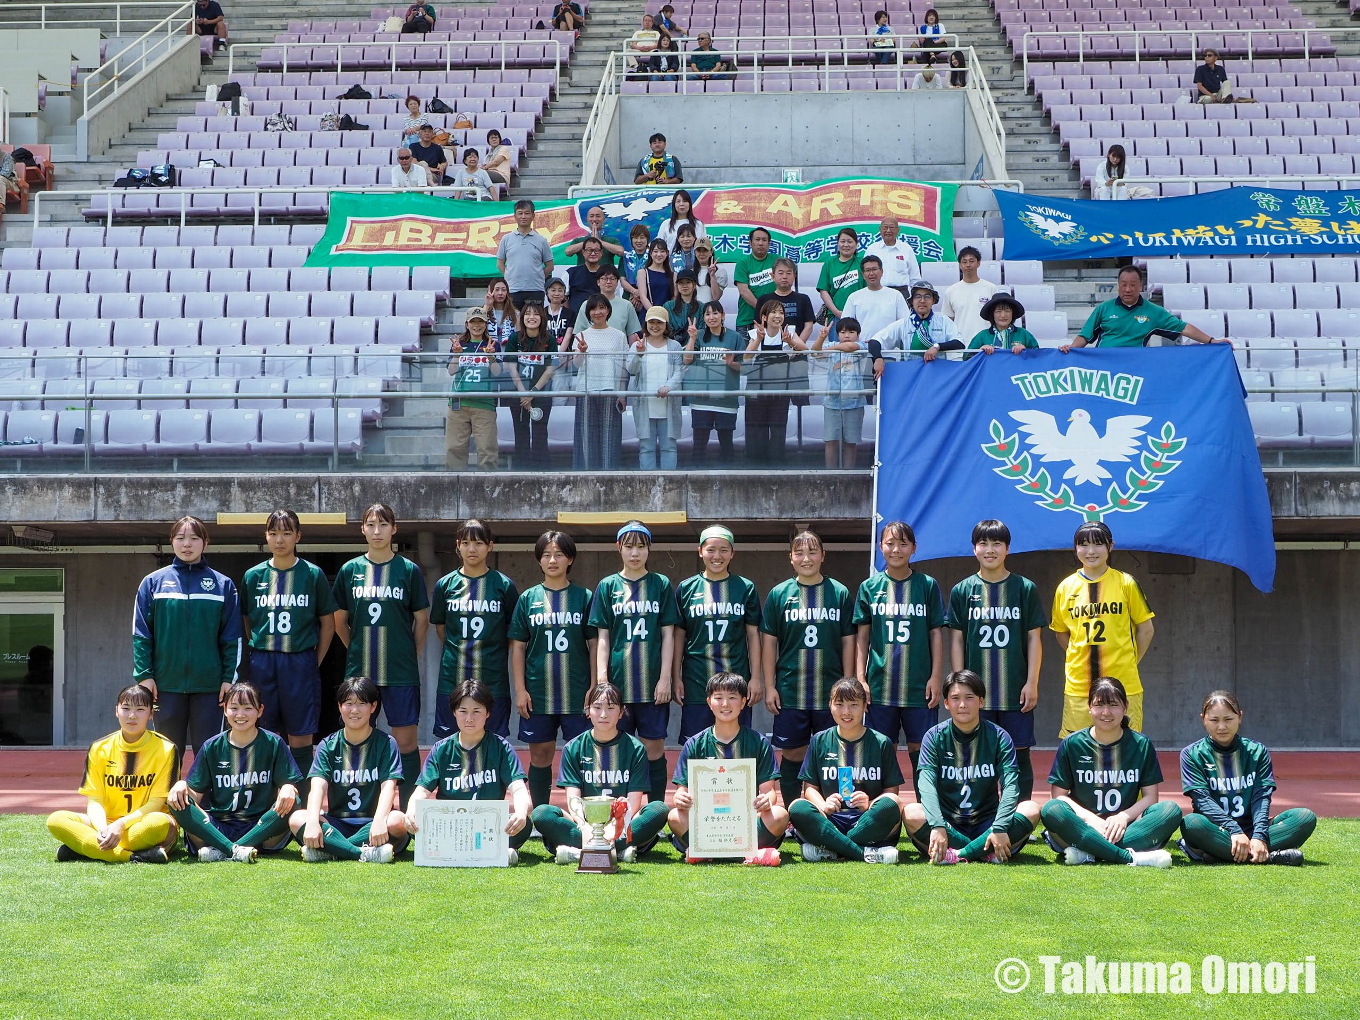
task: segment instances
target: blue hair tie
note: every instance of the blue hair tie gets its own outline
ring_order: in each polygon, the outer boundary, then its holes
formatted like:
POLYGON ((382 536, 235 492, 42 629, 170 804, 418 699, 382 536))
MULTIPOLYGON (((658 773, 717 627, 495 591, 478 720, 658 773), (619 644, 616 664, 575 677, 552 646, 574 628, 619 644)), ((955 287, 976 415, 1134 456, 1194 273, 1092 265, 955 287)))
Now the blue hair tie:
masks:
POLYGON ((640 523, 635 522, 623 525, 616 534, 616 542, 621 541, 624 535, 631 533, 639 533, 645 536, 649 543, 652 541, 652 534, 646 526, 640 523))

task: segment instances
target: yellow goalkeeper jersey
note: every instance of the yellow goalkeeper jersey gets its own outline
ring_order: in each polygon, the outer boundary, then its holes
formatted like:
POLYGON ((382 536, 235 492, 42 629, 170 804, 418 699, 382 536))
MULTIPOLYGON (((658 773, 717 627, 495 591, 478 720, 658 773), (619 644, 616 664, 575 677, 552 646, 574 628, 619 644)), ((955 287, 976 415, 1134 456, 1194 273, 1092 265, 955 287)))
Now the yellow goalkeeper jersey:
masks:
POLYGON ((179 752, 172 742, 158 733, 148 730, 137 741, 129 743, 119 730, 93 743, 88 752, 79 794, 102 801, 110 822, 143 808, 162 810, 169 791, 179 773, 179 752))
POLYGON ((1055 591, 1050 626, 1054 632, 1069 634, 1065 663, 1065 691, 1066 695, 1086 697, 1092 680, 1107 676, 1121 680, 1128 695, 1140 694, 1143 690, 1139 673, 1135 626, 1154 617, 1137 582, 1130 574, 1111 568, 1097 581, 1091 581, 1080 570, 1065 579, 1055 591))

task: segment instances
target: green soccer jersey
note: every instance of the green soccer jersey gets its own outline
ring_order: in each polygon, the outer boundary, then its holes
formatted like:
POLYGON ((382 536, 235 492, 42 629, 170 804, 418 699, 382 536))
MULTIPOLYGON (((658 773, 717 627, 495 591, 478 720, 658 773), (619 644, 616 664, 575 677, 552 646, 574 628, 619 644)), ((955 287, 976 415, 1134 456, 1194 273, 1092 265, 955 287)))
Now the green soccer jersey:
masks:
POLYGON ((1020 711, 1020 692, 1028 678, 1028 637, 1029 631, 1046 626, 1047 617, 1034 584, 1027 578, 1011 572, 1003 582, 988 582, 975 574, 958 583, 951 592, 947 627, 964 633, 965 667, 977 673, 986 685, 985 709, 993 711, 1020 711))
POLYGON ((774 681, 783 708, 802 710, 826 710, 831 686, 844 675, 842 639, 854 633, 851 597, 846 587, 832 578, 825 578, 817 585, 804 585, 795 577, 781 583, 771 590, 766 600, 760 630, 776 639, 778 650, 774 681))
POLYGON ((217 819, 240 823, 252 822, 272 807, 282 785, 299 785, 303 777, 285 741, 272 732, 260 730, 250 744, 240 748, 229 740, 229 730, 208 738, 197 751, 187 781, 189 788, 203 797, 202 806, 206 813, 217 819))
POLYGON ((472 748, 465 748, 455 733, 434 743, 417 780, 417 785, 434 793, 438 799, 459 800, 503 800, 513 782, 526 780, 519 758, 508 741, 496 734, 488 733, 472 748))
POLYGON ((989 823, 993 832, 1004 832, 1013 817, 1018 800, 1018 772, 1013 744, 1006 731, 984 719, 973 732, 965 734, 949 720, 931 728, 923 737, 919 760, 919 798, 931 828, 943 827, 945 821, 961 829, 972 829, 989 823))
POLYGON ((587 730, 568 743, 562 750, 558 786, 564 788, 573 787, 581 790, 583 796, 622 796, 635 792, 647 792, 649 788, 649 772, 645 748, 639 739, 630 734, 621 733, 609 742, 597 742, 591 730, 587 730))
POLYGON ((308 561, 298 558, 292 567, 279 570, 266 561, 248 570, 244 576, 241 594, 250 625, 249 647, 260 650, 293 653, 316 648, 319 642, 319 619, 333 614, 337 607, 328 581, 320 568, 308 561))
POLYGON ((841 769, 848 769, 855 791, 864 792, 872 801, 890 788, 900 786, 904 781, 895 745, 883 734, 868 727, 858 739, 850 740, 842 736, 834 725, 813 735, 799 774, 800 781, 816 785, 824 798, 840 792, 841 769))
POLYGON ((748 579, 735 575, 719 581, 708 580, 701 573, 684 580, 676 590, 684 647, 683 664, 684 700, 686 704, 697 704, 705 700, 707 681, 718 672, 735 672, 749 680, 752 675, 746 628, 760 625, 761 607, 757 589, 748 579))
POLYGON ((843 310, 849 296, 864 287, 861 269, 863 255, 858 252, 848 262, 844 261, 835 253, 823 263, 817 284, 817 290, 831 293, 834 305, 843 310))
POLYGON ((1205 793, 1249 835, 1254 835, 1253 805, 1262 796, 1270 797, 1276 787, 1270 753, 1264 744, 1244 738, 1239 735, 1226 747, 1219 746, 1208 736, 1183 749, 1180 760, 1183 792, 1190 795, 1205 793))
POLYGON ((514 583, 500 571, 490 570, 477 577, 467 577, 460 568, 446 575, 437 582, 431 604, 430 622, 445 628, 438 684, 438 695, 446 696, 465 680, 479 680, 488 686, 495 697, 507 697, 509 693, 507 645, 509 624, 519 595, 514 583))
POLYGON ((589 624, 591 593, 580 585, 570 584, 561 589, 551 589, 541 584, 528 590, 518 599, 508 633, 509 639, 525 643, 525 686, 532 700, 532 713, 536 715, 579 715, 584 711, 584 696, 592 683, 593 669, 588 642, 596 636, 596 629, 589 624))
POLYGON ((733 278, 734 285, 745 283, 757 301, 754 307, 739 298, 735 325, 738 333, 743 333, 754 324, 757 311, 766 298, 774 293, 776 287, 773 277, 773 269, 778 257, 769 252, 764 259, 758 260, 748 253, 739 257, 734 265, 733 278))
POLYGON ((367 738, 358 744, 349 743, 342 728, 323 739, 317 748, 308 778, 324 778, 328 783, 327 805, 323 815, 361 825, 373 820, 383 782, 391 780, 400 781, 403 777, 400 755, 395 739, 388 733, 375 727, 367 738))
POLYGON ((773 750, 769 741, 764 735, 749 727, 742 725, 732 742, 726 743, 719 740, 711 726, 689 738, 681 750, 673 776, 674 785, 689 788, 689 763, 693 760, 736 759, 756 759, 757 787, 778 778, 773 750))
POLYGON ((624 704, 648 703, 653 701, 655 687, 663 668, 661 628, 681 624, 674 593, 668 578, 650 570, 641 578, 631 581, 618 572, 603 579, 598 585, 592 600, 589 621, 609 642, 609 680, 622 692, 624 704))
POLYGON ((1139 799, 1141 788, 1161 784, 1163 776, 1155 750, 1150 740, 1136 731, 1125 729, 1117 742, 1106 745, 1096 740, 1090 727, 1073 733, 1063 740, 1057 751, 1048 780, 1049 784, 1069 791, 1069 796, 1081 806, 1102 817, 1108 817, 1134 804, 1139 799))
POLYGON ((333 590, 338 609, 347 612, 351 637, 347 656, 346 677, 367 676, 379 686, 420 686, 420 678, 413 630, 415 613, 430 606, 422 573, 414 562, 398 554, 385 563, 375 563, 365 555, 350 560, 339 572, 333 590))
POLYGON ((871 701, 876 704, 898 707, 926 707, 925 689, 933 667, 930 645, 930 632, 944 626, 944 609, 939 587, 935 579, 917 570, 904 580, 895 580, 886 573, 877 573, 861 584, 857 597, 853 621, 856 626, 868 625, 870 629, 866 669, 871 701))

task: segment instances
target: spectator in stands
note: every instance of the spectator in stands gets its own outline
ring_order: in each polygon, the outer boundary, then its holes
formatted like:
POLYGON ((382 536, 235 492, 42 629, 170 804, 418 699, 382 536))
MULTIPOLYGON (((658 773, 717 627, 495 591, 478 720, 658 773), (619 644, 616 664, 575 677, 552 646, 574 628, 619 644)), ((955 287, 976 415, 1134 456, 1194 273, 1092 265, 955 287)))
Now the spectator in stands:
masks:
POLYGON ((672 269, 677 273, 683 270, 695 270, 697 266, 695 254, 695 247, 697 240, 693 226, 687 222, 681 224, 676 234, 675 246, 671 251, 671 261, 672 269))
POLYGON ((861 257, 858 247, 858 235, 854 228, 844 227, 837 234, 837 252, 825 260, 817 284, 817 288, 824 306, 833 317, 841 316, 844 301, 855 291, 862 287, 860 272, 861 257))
MULTIPOLYGON (((754 325, 758 305, 775 290, 773 267, 777 257, 770 253, 771 236, 768 230, 762 227, 755 227, 748 236, 749 253, 741 256, 736 263, 733 276, 740 298, 735 329, 740 333, 744 333, 754 325)), ((703 286, 702 272, 699 285, 703 286)))
POLYGON ((804 345, 808 344, 814 324, 815 315, 809 298, 794 288, 797 278, 797 266, 789 258, 779 258, 774 262, 773 274, 775 289, 771 297, 778 299, 784 306, 786 323, 804 345))
POLYGON ((723 309, 719 301, 709 301, 702 306, 702 321, 689 325, 685 357, 687 368, 683 384, 685 390, 710 393, 706 396, 688 396, 693 434, 693 463, 697 466, 706 463, 709 435, 716 431, 719 448, 719 464, 729 465, 733 457, 733 436, 736 425, 741 369, 736 353, 745 349, 744 340, 733 330, 725 326, 723 309))
POLYGON ((630 246, 621 259, 620 263, 622 288, 637 310, 644 311, 637 286, 639 271, 643 269, 648 259, 648 252, 651 238, 649 229, 644 224, 638 223, 631 228, 629 236, 630 246))
POLYGON ((517 315, 515 307, 510 299, 509 285, 505 279, 498 278, 491 281, 487 288, 483 309, 487 315, 487 329, 489 334, 496 343, 498 349, 502 349, 517 333, 517 315))
POLYGON ((697 298, 697 279, 693 270, 685 269, 676 273, 676 295, 666 306, 670 316, 669 322, 671 333, 678 339, 688 336, 691 325, 697 324, 696 329, 704 324, 701 320, 703 305, 697 298))
MULTIPOLYGON (((630 338, 610 324, 614 305, 604 294, 595 294, 587 300, 580 314, 589 324, 577 330, 576 342, 579 398, 576 407, 573 452, 573 468, 577 470, 616 469, 620 466, 623 398, 609 394, 627 388, 626 360, 630 338)), ((601 271, 601 282, 609 281, 611 291, 617 286, 617 271, 610 265, 601 271)), ((630 315, 636 328, 636 317, 629 302, 623 301, 630 315)))
POLYGON ((570 324, 576 322, 586 300, 591 296, 599 292, 597 277, 604 265, 602 241, 596 237, 589 237, 584 240, 580 252, 580 263, 568 269, 568 296, 567 301, 570 324))
POLYGON ((561 31, 571 31, 579 35, 585 19, 581 5, 573 0, 559 0, 553 10, 551 19, 554 29, 561 31))
POLYGON ((950 55, 948 65, 950 69, 948 80, 949 88, 965 88, 967 84, 968 71, 966 58, 963 50, 955 50, 950 55))
POLYGON ((486 470, 497 469, 499 452, 496 431, 496 413, 494 399, 491 395, 497 387, 494 377, 500 374, 500 361, 497 344, 488 331, 487 312, 476 306, 467 312, 464 332, 453 339, 448 371, 453 378, 454 397, 450 401, 446 424, 446 469, 463 472, 468 466, 469 441, 475 444, 479 468, 486 470), (472 397, 463 396, 469 393, 480 394, 472 397))
POLYGON ((492 189, 494 185, 487 172, 479 167, 480 156, 475 147, 469 146, 464 151, 462 164, 456 171, 453 178, 453 184, 458 187, 470 187, 476 189, 477 198, 484 201, 493 200, 492 189))
POLYGON ((1124 148, 1120 143, 1109 146, 1106 157, 1097 167, 1092 180, 1093 189, 1092 198, 1098 200, 1126 200, 1134 198, 1150 198, 1153 194, 1151 188, 1141 185, 1127 185, 1123 180, 1126 168, 1126 157, 1124 148))
POLYGON ((791 388, 792 362, 808 349, 785 321, 784 305, 780 299, 772 296, 761 302, 758 319, 748 333, 749 340, 743 359, 748 375, 746 390, 746 444, 753 464, 764 467, 785 460, 787 424, 791 398, 786 391, 791 388))
POLYGON ((1154 333, 1172 339, 1184 334, 1199 343, 1230 342, 1225 338, 1216 340, 1198 328, 1181 320, 1162 307, 1147 301, 1143 296, 1143 280, 1141 271, 1135 266, 1125 266, 1117 276, 1117 296, 1100 303, 1088 318, 1078 336, 1069 344, 1061 345, 1058 349, 1063 352, 1087 346, 1114 347, 1144 347, 1154 333))
POLYGON ((1018 325, 1018 320, 1024 316, 1025 310, 1021 302, 1003 292, 994 296, 981 310, 981 318, 989 325, 973 337, 968 346, 968 350, 980 350, 989 356, 999 350, 1009 350, 1018 355, 1029 349, 1036 349, 1040 346, 1032 333, 1018 325))
POLYGON ((670 313, 660 305, 655 305, 646 313, 643 336, 626 359, 626 372, 637 379, 638 396, 633 399, 633 419, 639 442, 639 467, 644 471, 673 470, 677 467, 677 442, 682 428, 680 391, 685 369, 681 344, 670 335, 670 313))
POLYGON ((861 333, 861 346, 868 350, 873 361, 874 377, 879 377, 883 369, 883 351, 900 350, 911 356, 920 356, 926 361, 933 361, 941 351, 962 350, 964 346, 952 321, 943 315, 932 314, 940 296, 931 283, 923 279, 912 284, 910 303, 910 313, 873 337, 867 338, 861 333))
POLYGON ((669 32, 661 31, 657 48, 652 58, 654 67, 649 80, 656 81, 676 81, 685 61, 669 32))
MULTIPOLYGON (((608 326, 619 331, 630 343, 635 341, 640 333, 640 322, 632 302, 619 293, 619 272, 612 264, 603 263, 596 276, 596 281, 599 293, 609 304, 608 326)), ((589 315, 590 298, 587 300, 574 323, 575 332, 579 335, 594 324, 589 315)))
POLYGON ((928 65, 913 77, 910 87, 913 90, 942 90, 947 87, 946 78, 942 75, 938 74, 933 66, 928 65))
POLYGON ((589 238, 600 240, 602 249, 612 257, 617 258, 625 255, 622 240, 606 229, 606 216, 602 207, 597 205, 591 207, 586 214, 587 235, 574 241, 565 248, 564 253, 567 257, 575 256, 579 266, 583 262, 585 241, 589 238))
POLYGON ((15 161, 10 151, 0 151, 0 185, 3 189, 3 195, 0 195, 0 210, 11 197, 18 198, 21 192, 19 171, 15 161))
POLYGON ((560 349, 550 331, 544 307, 536 301, 529 301, 520 310, 521 327, 518 334, 504 350, 515 357, 505 359, 514 363, 514 370, 510 373, 515 389, 522 395, 510 405, 515 438, 516 467, 542 468, 548 466, 548 426, 553 404, 551 381, 556 365, 555 353, 560 349), (546 390, 547 396, 533 396, 546 390))
POLYGON ((194 30, 199 35, 215 35, 214 48, 226 47, 228 40, 228 29, 223 10, 217 0, 196 0, 194 30))
POLYGON ((723 292, 731 282, 727 272, 716 259, 712 241, 706 236, 696 240, 695 250, 696 276, 698 285, 697 296, 701 303, 706 304, 711 301, 719 301, 723 292))
POLYGON ((513 157, 511 146, 504 142, 501 133, 494 128, 487 132, 486 140, 487 144, 486 157, 483 168, 492 181, 501 184, 505 189, 509 187, 512 173, 513 157))
POLYGON ((687 223, 692 226, 696 239, 707 235, 704 224, 694 216, 692 195, 686 190, 681 189, 676 191, 672 197, 669 216, 660 225, 657 232, 657 237, 662 240, 673 250, 677 245, 678 231, 681 225, 687 223))
POLYGON ((1204 53, 1204 62, 1195 72, 1193 80, 1198 102, 1202 104, 1229 103, 1234 101, 1226 70, 1218 62, 1219 54, 1214 48, 1207 48, 1204 53))
POLYGON ((876 64, 889 64, 893 62, 896 43, 894 33, 889 24, 889 13, 883 9, 874 13, 875 28, 871 35, 870 46, 872 53, 872 62, 876 64))
MULTIPOLYGON (((946 33, 944 26, 940 23, 938 12, 933 8, 926 11, 923 20, 923 24, 918 27, 918 38, 915 44, 916 48, 928 51, 944 49, 946 43, 943 37, 946 33)), ((936 58, 936 54, 932 52, 924 52, 916 57, 918 63, 932 64, 936 58)))
MULTIPOLYGON (((864 256, 874 255, 882 261, 882 282, 885 287, 897 289, 901 294, 905 302, 908 296, 910 284, 921 276, 919 263, 915 252, 900 232, 900 223, 895 217, 887 216, 880 221, 880 239, 870 244, 864 256)), ((865 327, 865 334, 872 337, 872 333, 865 327)), ((862 327, 864 323, 863 317, 859 316, 862 327)))
POLYGON ((633 70, 640 74, 652 73, 654 67, 652 54, 659 44, 660 32, 655 28, 653 15, 643 13, 640 29, 634 32, 627 42, 627 47, 634 61, 633 70))
POLYGON ((566 352, 570 350, 570 343, 573 333, 572 324, 574 319, 567 304, 567 284, 559 278, 555 277, 547 282, 546 328, 554 340, 559 351, 566 352))
POLYGON ((706 81, 712 79, 721 79, 732 76, 733 64, 722 59, 721 55, 713 46, 711 34, 707 32, 701 32, 698 36, 698 46, 690 52, 688 67, 690 79, 706 81))
POLYGON ((971 338, 986 325, 980 313, 981 308, 1002 288, 995 284, 979 277, 978 272, 981 262, 981 253, 971 245, 960 250, 957 256, 961 279, 946 289, 940 311, 953 322, 957 332, 961 338, 971 338))
POLYGON ((674 9, 672 5, 666 4, 661 9, 655 20, 659 28, 673 36, 685 37, 688 32, 674 20, 674 9))
POLYGON ((900 291, 883 285, 885 272, 881 256, 867 253, 862 259, 860 271, 865 286, 849 295, 842 311, 844 317, 852 318, 858 322, 860 334, 866 338, 873 337, 896 321, 908 315, 910 310, 906 299, 900 291))
POLYGON ((514 205, 515 230, 502 236, 497 249, 498 270, 507 281, 510 299, 515 308, 521 310, 527 301, 543 305, 545 281, 552 276, 554 265, 552 251, 545 237, 534 229, 535 207, 532 201, 522 199, 514 205))
POLYGON ((404 118, 402 126, 402 145, 407 146, 419 141, 419 130, 421 126, 430 123, 428 117, 421 109, 421 103, 419 98, 409 94, 405 101, 405 106, 409 114, 404 118))
POLYGON ((418 0, 407 8, 401 30, 402 33, 426 34, 434 29, 437 18, 437 14, 433 5, 418 0))
POLYGON ((649 139, 650 153, 639 160, 635 184, 651 183, 667 185, 683 183, 683 168, 679 159, 666 151, 667 140, 664 134, 656 131, 649 139))
POLYGON ((655 305, 663 305, 670 300, 674 292, 674 272, 670 263, 670 253, 665 242, 659 239, 652 240, 647 250, 647 260, 644 266, 638 270, 636 289, 644 311, 649 310, 655 305))
MULTIPOLYGON (((825 446, 825 467, 830 468, 854 468, 857 449, 861 437, 866 399, 863 391, 869 386, 860 362, 862 355, 858 353, 858 341, 862 331, 860 321, 846 314, 836 322, 837 344, 823 351, 824 345, 832 330, 831 322, 822 325, 812 346, 810 356, 823 362, 826 370, 825 391, 821 398, 824 411, 823 427, 825 446), (846 353, 841 348, 847 348, 856 353, 846 353)), ((888 291, 896 297, 902 297, 894 291, 888 291)))
POLYGON ((420 141, 408 147, 415 161, 427 169, 430 185, 437 186, 444 184, 448 161, 447 155, 443 147, 435 142, 433 125, 425 124, 419 127, 420 141))
POLYGON ((390 169, 390 183, 393 188, 400 189, 426 189, 429 185, 429 171, 423 166, 415 162, 410 149, 403 147, 397 151, 397 165, 390 169))

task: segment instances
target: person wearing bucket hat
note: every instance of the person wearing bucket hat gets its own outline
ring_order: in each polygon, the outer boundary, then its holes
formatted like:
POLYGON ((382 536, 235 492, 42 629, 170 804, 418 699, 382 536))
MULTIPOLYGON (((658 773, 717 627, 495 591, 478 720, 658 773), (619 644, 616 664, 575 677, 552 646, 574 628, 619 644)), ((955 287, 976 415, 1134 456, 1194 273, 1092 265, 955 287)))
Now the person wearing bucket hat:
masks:
POLYGON ((873 360, 875 378, 881 374, 883 366, 883 352, 887 350, 903 350, 910 356, 918 356, 927 361, 933 360, 943 351, 964 349, 952 320, 933 312, 940 295, 929 281, 920 278, 911 285, 910 312, 874 337, 860 340, 861 348, 868 350, 873 360))
POLYGON ((499 465, 495 401, 491 394, 498 388, 494 377, 499 376, 501 367, 497 343, 488 331, 488 313, 482 307, 473 307, 466 313, 464 333, 453 338, 448 370, 453 379, 454 397, 450 400, 446 423, 445 451, 447 469, 455 471, 467 470, 470 439, 475 444, 479 468, 492 471, 499 465))
POLYGON ((988 356, 999 349, 1009 348, 1013 354, 1021 354, 1027 349, 1037 349, 1039 345, 1032 333, 1016 324, 1025 315, 1025 309, 1017 299, 1003 292, 992 297, 980 310, 981 318, 991 325, 975 334, 968 346, 969 351, 980 350, 988 356))

